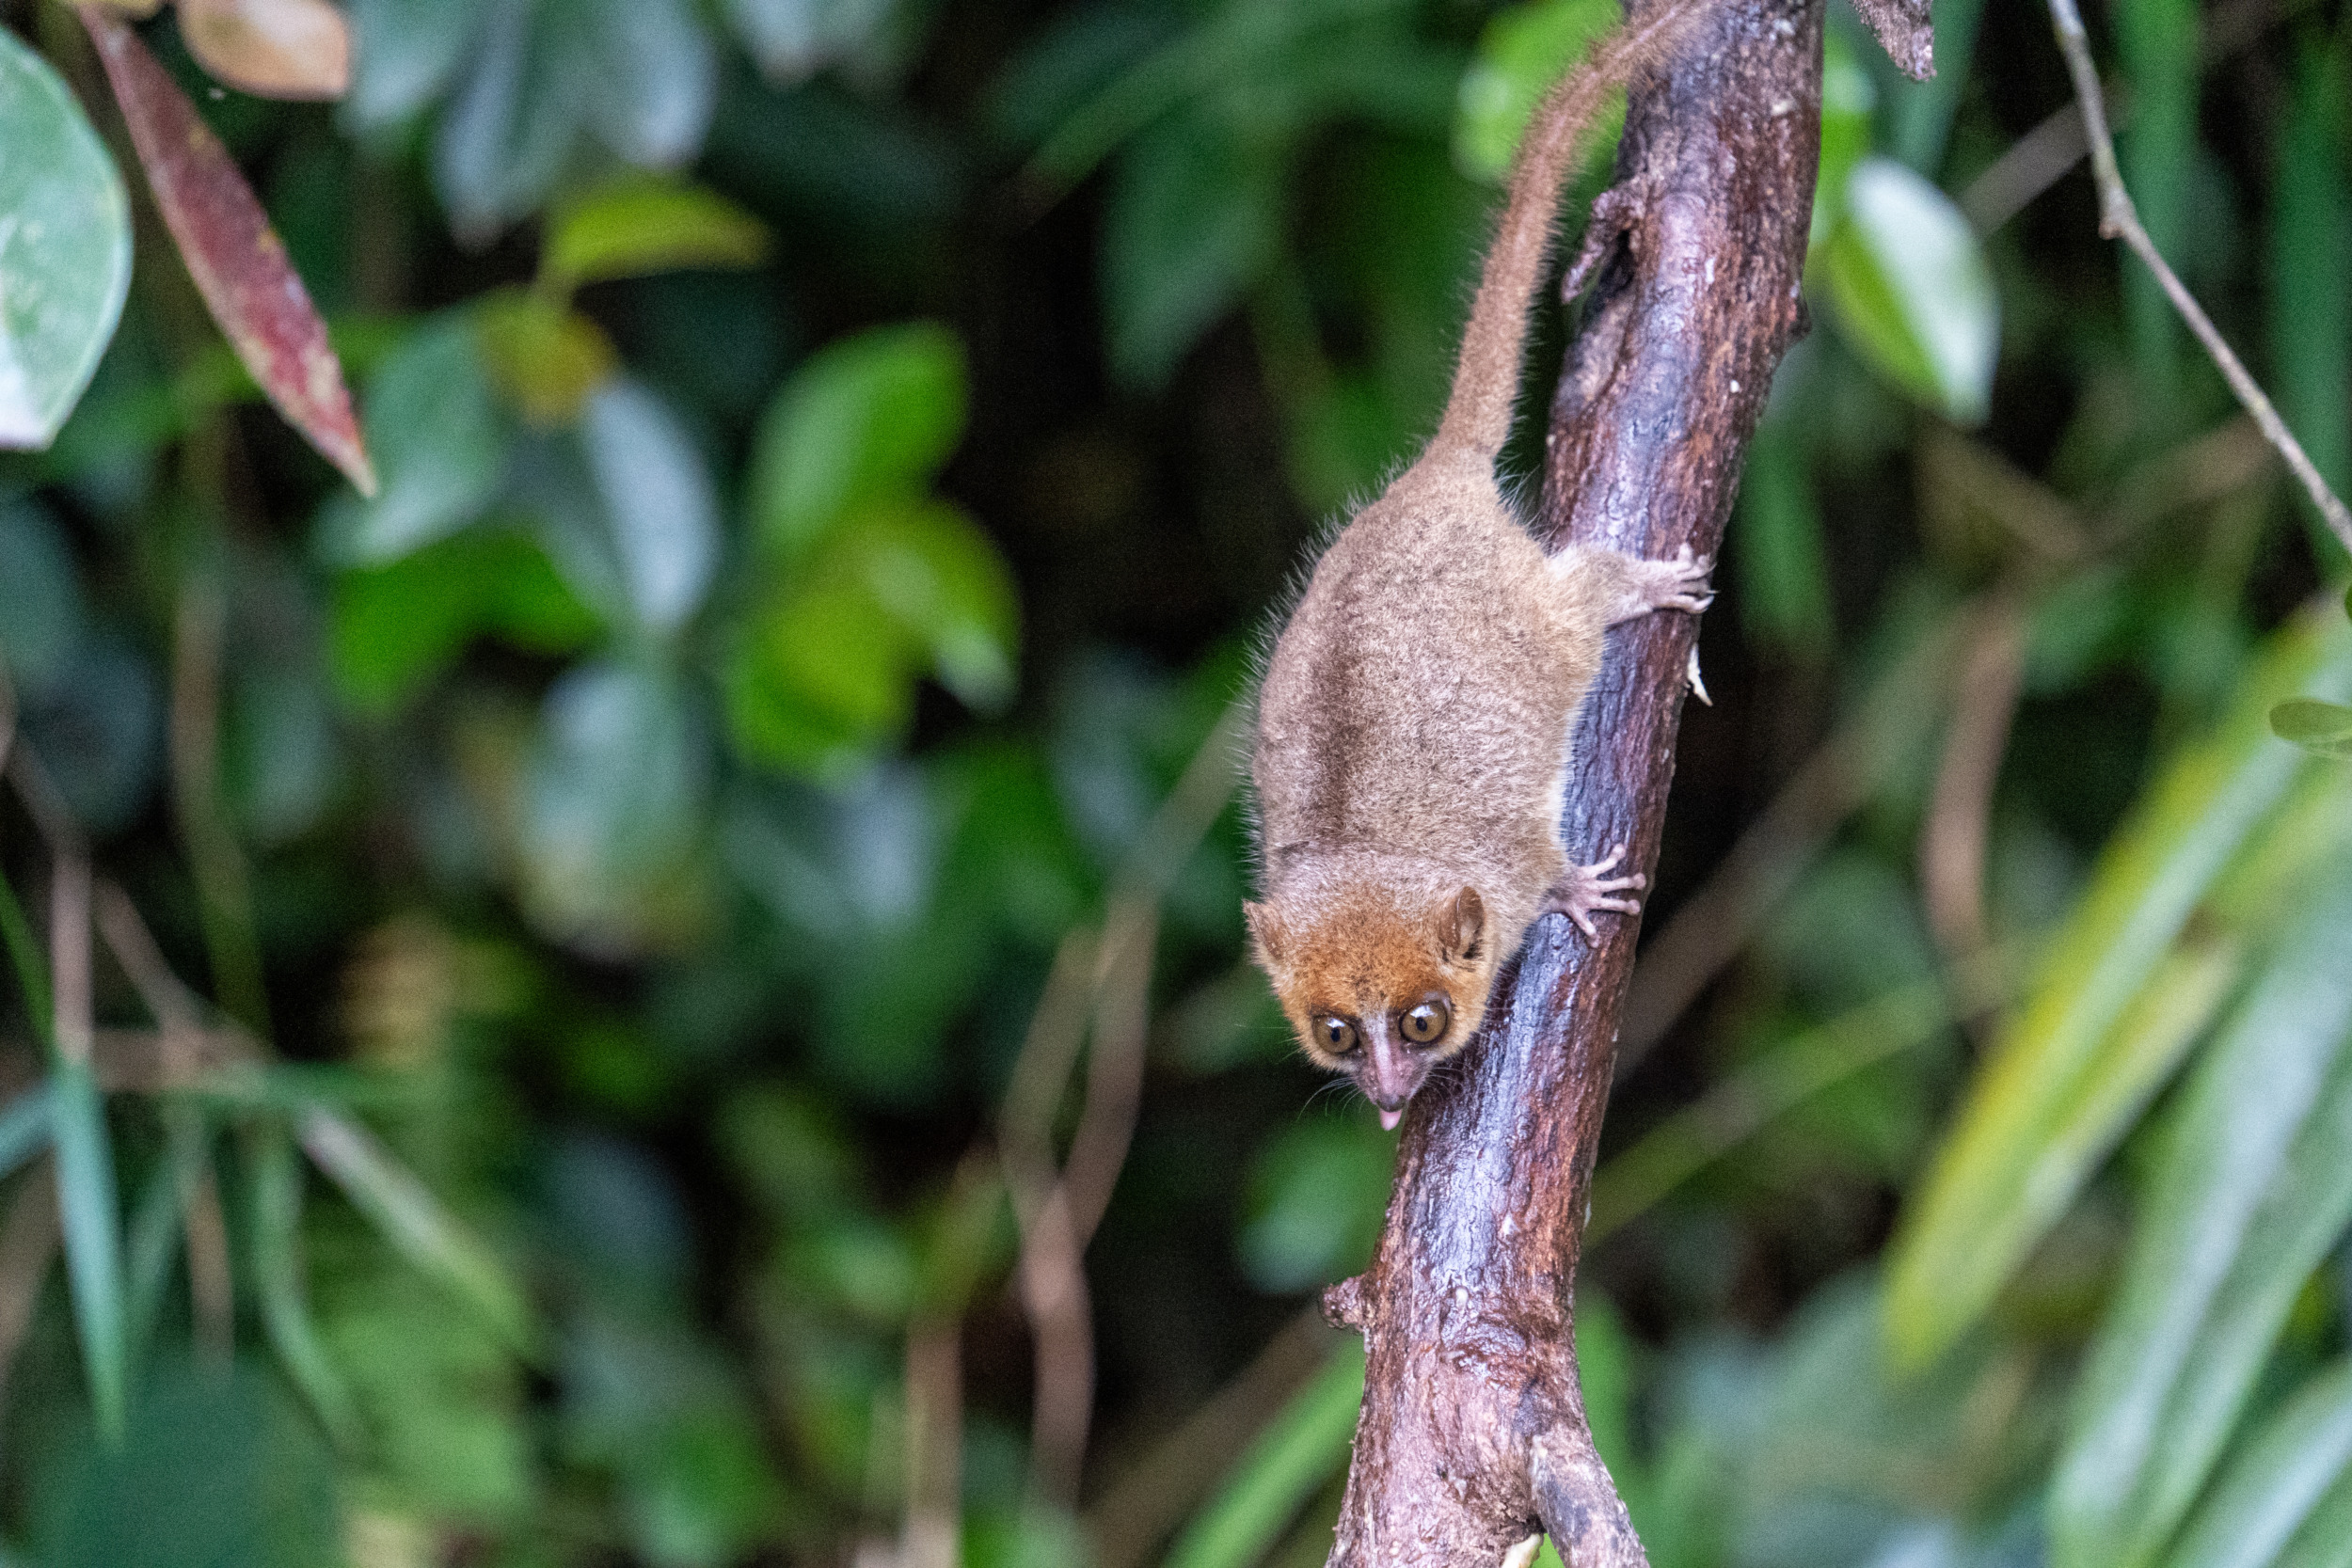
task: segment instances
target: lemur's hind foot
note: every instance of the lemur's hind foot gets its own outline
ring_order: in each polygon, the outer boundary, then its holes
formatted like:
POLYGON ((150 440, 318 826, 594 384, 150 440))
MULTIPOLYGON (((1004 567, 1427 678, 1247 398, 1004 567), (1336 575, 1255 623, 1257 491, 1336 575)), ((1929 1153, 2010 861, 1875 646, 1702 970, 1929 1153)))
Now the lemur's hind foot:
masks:
POLYGON ((1593 914, 1604 911, 1629 914, 1639 913, 1640 900, 1616 895, 1645 888, 1645 878, 1639 874, 1614 878, 1605 875, 1622 863, 1628 847, 1620 844, 1599 863, 1571 867, 1547 895, 1538 914, 1556 912, 1565 915, 1590 941, 1598 941, 1593 914))

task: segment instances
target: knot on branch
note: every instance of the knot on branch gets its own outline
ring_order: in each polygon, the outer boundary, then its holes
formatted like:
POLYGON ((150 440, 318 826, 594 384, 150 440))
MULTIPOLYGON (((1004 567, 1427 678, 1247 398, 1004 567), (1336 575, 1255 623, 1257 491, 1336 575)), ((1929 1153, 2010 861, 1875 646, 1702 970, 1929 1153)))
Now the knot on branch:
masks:
POLYGON ((1361 1333, 1367 1330, 1368 1323, 1363 1293, 1363 1276, 1358 1275, 1338 1282, 1327 1288, 1320 1298, 1324 1319, 1335 1328, 1352 1329, 1361 1333))

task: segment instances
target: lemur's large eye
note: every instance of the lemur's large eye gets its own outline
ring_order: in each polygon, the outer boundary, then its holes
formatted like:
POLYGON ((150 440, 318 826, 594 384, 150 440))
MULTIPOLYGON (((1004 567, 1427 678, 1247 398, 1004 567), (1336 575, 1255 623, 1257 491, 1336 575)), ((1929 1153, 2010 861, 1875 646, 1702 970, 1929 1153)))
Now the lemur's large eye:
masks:
POLYGON ((1314 1021, 1312 1033, 1317 1044, 1328 1054, 1336 1056, 1344 1055, 1355 1050, 1359 1042, 1358 1031, 1354 1023, 1341 1016, 1326 1014, 1319 1017, 1314 1021))
POLYGON ((1433 1044, 1444 1036, 1450 1024, 1450 1006, 1442 997, 1432 997, 1400 1015, 1398 1022, 1399 1031, 1408 1042, 1421 1045, 1433 1044))

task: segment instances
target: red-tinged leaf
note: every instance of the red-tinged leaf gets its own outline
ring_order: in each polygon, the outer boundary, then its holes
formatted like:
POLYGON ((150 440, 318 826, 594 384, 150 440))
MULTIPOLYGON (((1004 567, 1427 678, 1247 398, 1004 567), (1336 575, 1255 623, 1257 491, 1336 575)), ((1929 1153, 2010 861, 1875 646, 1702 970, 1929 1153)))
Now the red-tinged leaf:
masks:
POLYGON ((99 53, 157 203, 202 296, 240 357, 282 415, 364 495, 373 495, 375 483, 341 369, 323 323, 255 196, 219 141, 131 28, 106 8, 86 4, 76 8, 99 53))
POLYGON ((212 76, 249 93, 280 100, 340 99, 349 87, 350 36, 343 15, 325 0, 180 0, 180 21, 183 37, 192 54, 212 76))

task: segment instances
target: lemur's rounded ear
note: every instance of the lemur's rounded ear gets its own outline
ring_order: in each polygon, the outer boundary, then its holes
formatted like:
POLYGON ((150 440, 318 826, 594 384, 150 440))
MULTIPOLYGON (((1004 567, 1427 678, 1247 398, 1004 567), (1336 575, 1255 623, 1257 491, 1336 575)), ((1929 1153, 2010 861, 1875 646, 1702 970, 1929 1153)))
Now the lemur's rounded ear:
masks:
POLYGON ((1479 957, 1486 927, 1486 912, 1483 900, 1474 888, 1464 886, 1450 899, 1439 904, 1436 924, 1439 944, 1448 962, 1475 962, 1479 957))
POLYGON ((1245 900, 1243 909, 1248 926, 1257 946, 1262 963, 1270 966, 1283 961, 1285 942, 1279 920, 1266 904, 1245 900))

